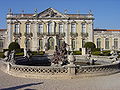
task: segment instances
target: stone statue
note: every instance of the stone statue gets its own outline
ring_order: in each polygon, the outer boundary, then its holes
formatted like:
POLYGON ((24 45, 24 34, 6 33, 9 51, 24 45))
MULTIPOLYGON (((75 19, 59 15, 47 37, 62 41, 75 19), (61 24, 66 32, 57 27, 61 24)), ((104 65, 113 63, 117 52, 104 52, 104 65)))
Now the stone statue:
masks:
POLYGON ((4 59, 5 61, 9 61, 9 57, 10 53, 9 51, 5 51, 4 54, 5 58, 4 59))
POLYGON ((52 60, 52 64, 55 64, 64 65, 68 63, 66 55, 67 55, 67 51, 66 48, 68 44, 67 44, 64 42, 63 42, 61 47, 60 48, 57 46, 55 46, 55 50, 52 60))

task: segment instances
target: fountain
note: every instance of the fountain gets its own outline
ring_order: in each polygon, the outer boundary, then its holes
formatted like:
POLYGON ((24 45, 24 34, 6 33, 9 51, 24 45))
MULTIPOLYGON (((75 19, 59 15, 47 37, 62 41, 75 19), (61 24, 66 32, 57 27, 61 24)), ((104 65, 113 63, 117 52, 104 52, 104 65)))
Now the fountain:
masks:
MULTIPOLYGON (((77 55, 79 56, 74 55, 72 51, 70 52, 65 49, 67 48, 65 47, 70 46, 66 43, 64 41, 61 47, 56 46, 55 51, 51 59, 49 56, 50 55, 32 56, 29 50, 24 52, 26 53, 24 57, 15 57, 15 52, 14 50, 10 52, 5 52, 5 56, 4 61, 1 62, 2 65, 1 70, 5 71, 6 72, 11 75, 21 77, 27 77, 44 78, 77 78, 83 76, 92 76, 103 75, 107 75, 115 73, 120 71, 119 66, 118 58, 115 55, 112 59, 107 57, 99 56, 92 56, 91 53, 89 53, 86 55, 77 55), (114 63, 112 62, 113 60, 114 58, 114 63), (96 64, 96 63, 100 63, 101 64, 96 64), (117 62, 116 60, 117 58, 117 62)), ((25 50, 27 50, 26 48, 25 50)))

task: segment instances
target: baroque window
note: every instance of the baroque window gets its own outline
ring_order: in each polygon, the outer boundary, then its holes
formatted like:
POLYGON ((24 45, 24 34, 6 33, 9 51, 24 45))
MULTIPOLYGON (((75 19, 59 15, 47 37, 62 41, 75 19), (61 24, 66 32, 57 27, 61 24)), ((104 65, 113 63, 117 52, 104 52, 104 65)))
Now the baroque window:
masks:
POLYGON ((39 49, 42 50, 43 48, 43 42, 40 38, 39 40, 39 49))
POLYGON ((77 24, 73 23, 71 25, 71 32, 74 33, 76 32, 76 25, 77 24))
POLYGON ((86 24, 84 23, 82 23, 82 33, 86 33, 86 24))
POLYGON ((26 24, 26 33, 29 34, 30 32, 30 24, 26 24))
POLYGON ((15 31, 14 31, 17 35, 19 32, 19 24, 15 24, 15 31))
POLYGON ((63 24, 59 24, 59 33, 63 33, 63 24))
POLYGON ((27 49, 30 49, 30 40, 28 38, 27 43, 27 49))
POLYGON ((75 40, 73 38, 71 41, 72 46, 71 44, 73 51, 75 48, 75 40))
POLYGON ((39 33, 43 33, 43 24, 38 24, 38 31, 39 33))
POLYGON ((101 39, 99 37, 97 40, 97 48, 101 48, 101 39))
POLYGON ((48 34, 52 33, 52 22, 49 22, 48 25, 48 34))
POLYGON ((117 49, 118 49, 118 39, 116 37, 114 40, 114 48, 117 49))
POLYGON ((105 49, 109 49, 109 38, 106 38, 105 41, 105 49))

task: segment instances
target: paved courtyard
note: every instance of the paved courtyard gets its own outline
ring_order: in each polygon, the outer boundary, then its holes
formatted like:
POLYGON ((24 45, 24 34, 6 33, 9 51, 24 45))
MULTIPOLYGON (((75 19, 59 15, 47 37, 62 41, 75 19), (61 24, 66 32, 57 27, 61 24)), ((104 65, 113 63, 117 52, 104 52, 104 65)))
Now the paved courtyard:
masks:
POLYGON ((64 79, 66 80, 60 79, 62 80, 58 79, 57 80, 47 79, 36 79, 22 78, 14 77, 7 74, 1 71, 0 72, 0 90, 120 90, 120 73, 115 74, 107 76, 90 77, 85 78, 73 79, 64 79))

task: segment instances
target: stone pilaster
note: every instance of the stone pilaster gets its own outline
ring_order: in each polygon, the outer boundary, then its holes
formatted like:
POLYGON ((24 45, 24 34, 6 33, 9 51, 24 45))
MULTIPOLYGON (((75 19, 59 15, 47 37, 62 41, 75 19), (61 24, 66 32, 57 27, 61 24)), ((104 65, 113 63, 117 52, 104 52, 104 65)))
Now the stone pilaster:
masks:
POLYGON ((37 37, 38 39, 37 34, 38 30, 37 25, 38 27, 37 23, 33 23, 33 32, 32 45, 32 49, 33 51, 37 51, 38 47, 38 40, 37 37))
POLYGON ((10 21, 8 24, 7 22, 7 26, 8 36, 8 42, 7 40, 8 44, 7 42, 7 48, 9 45, 12 41, 12 35, 13 37, 12 32, 13 32, 12 29, 12 23, 10 21))

